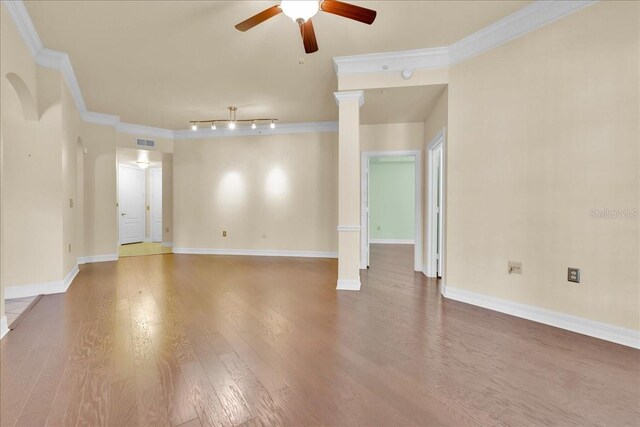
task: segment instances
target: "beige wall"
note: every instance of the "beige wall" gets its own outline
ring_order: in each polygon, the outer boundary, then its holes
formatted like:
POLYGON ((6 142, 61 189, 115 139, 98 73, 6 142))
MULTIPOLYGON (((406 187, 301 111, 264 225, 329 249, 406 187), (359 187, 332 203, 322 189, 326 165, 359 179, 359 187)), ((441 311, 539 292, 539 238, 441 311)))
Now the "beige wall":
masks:
POLYGON ((191 248, 220 248, 335 252, 337 248, 337 133, 313 133, 269 136, 255 136, 175 141, 173 166, 174 184, 174 243, 176 247, 191 248), (229 232, 227 238, 222 237, 222 230, 229 232))
POLYGON ((424 138, 423 147, 430 143, 442 129, 447 127, 448 119, 448 87, 446 87, 436 102, 436 103, 423 125, 424 138))
MULTIPOLYGON (((174 179, 174 236, 164 237, 165 241, 174 241, 175 247, 220 249, 224 248, 336 252, 337 248, 337 133, 316 133, 272 136, 259 136, 176 141, 174 147, 173 171, 174 179), (282 178, 289 188, 288 197, 268 195, 269 174, 278 168, 282 171, 282 178), (236 185, 244 189, 234 196, 236 185), (222 230, 227 230, 228 238, 221 238, 222 230)), ((400 123, 360 126, 361 151, 421 150, 424 145, 424 123, 400 123)), ((278 172, 273 172, 272 183, 278 181, 278 172)))
POLYGON ((447 249, 446 256, 447 285, 627 328, 640 329, 639 219, 593 219, 590 209, 639 209, 639 115, 640 94, 639 74, 639 2, 601 2, 452 68, 450 75, 449 105, 447 249), (573 284, 565 280, 569 266, 582 268, 582 284, 573 284), (523 275, 507 275, 507 260, 522 261, 523 275))
POLYGON ((165 243, 173 243, 173 214, 174 210, 173 203, 173 154, 164 153, 162 159, 162 216, 163 228, 162 241, 165 243))
POLYGON ((77 146, 81 131, 82 119, 76 107, 73 99, 65 83, 61 81, 62 121, 62 162, 63 196, 61 202, 63 221, 62 251, 63 257, 63 274, 67 275, 77 264, 78 257, 83 253, 79 251, 80 247, 79 229, 76 225, 79 220, 79 216, 82 211, 78 198, 77 189, 78 172, 77 168, 78 164, 77 160, 78 152, 77 146))
POLYGON ((116 131, 114 127, 87 123, 82 123, 82 141, 88 152, 84 156, 84 256, 110 255, 117 254, 118 226, 117 222, 116 159, 116 131))
POLYGON ((2 172, 3 176, 2 211, 3 230, 2 241, 3 287, 16 286, 60 280, 63 276, 62 245, 62 212, 60 205, 62 198, 62 109, 60 100, 62 80, 59 71, 38 69, 6 11, 2 6, 1 47, 1 124, 3 144, 2 172), (18 74, 28 88, 28 95, 38 107, 39 118, 30 121, 25 119, 20 98, 6 76, 10 72, 18 74))
POLYGON ((424 146, 424 123, 420 122, 414 123, 398 123, 386 124, 364 125, 360 125, 360 151, 388 151, 411 150, 423 150, 424 146))

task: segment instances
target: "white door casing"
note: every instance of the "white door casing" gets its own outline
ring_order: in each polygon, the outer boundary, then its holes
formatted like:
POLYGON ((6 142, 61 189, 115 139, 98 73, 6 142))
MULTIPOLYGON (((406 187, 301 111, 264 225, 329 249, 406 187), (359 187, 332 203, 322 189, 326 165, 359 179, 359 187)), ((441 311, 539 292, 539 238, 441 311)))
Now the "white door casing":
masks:
POLYGON ((151 240, 154 242, 162 242, 163 231, 162 218, 162 168, 152 168, 150 171, 150 202, 151 240))
POLYGON ((442 129, 427 146, 426 151, 427 155, 428 173, 426 174, 427 198, 427 226, 425 232, 425 238, 427 245, 427 250, 425 274, 429 277, 442 277, 444 274, 445 241, 446 237, 444 234, 446 217, 445 210, 445 129, 442 129))
POLYGON ((119 165, 118 170, 118 180, 119 232, 120 244, 134 243, 144 241, 145 233, 145 171, 139 168, 123 165, 119 165))

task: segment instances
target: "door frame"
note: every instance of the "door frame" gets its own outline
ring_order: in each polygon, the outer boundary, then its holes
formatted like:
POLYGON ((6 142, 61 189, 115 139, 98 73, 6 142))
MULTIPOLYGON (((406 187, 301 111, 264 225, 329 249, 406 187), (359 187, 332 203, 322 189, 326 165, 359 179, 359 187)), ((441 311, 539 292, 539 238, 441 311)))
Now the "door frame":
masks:
MULTIPOLYGON (((139 167, 126 164, 122 163, 116 163, 116 167, 117 171, 116 176, 116 184, 117 204, 116 215, 117 213, 118 234, 117 232, 118 240, 118 246, 122 246, 121 235, 121 221, 120 180, 121 182, 120 173, 120 168, 127 168, 135 170, 144 172, 145 175, 144 180, 145 196, 147 191, 146 186, 146 170, 140 169, 139 167)), ((143 201, 143 207, 142 224, 143 238, 142 242, 146 241, 146 195, 143 201)))
POLYGON ((361 217, 360 269, 366 269, 368 262, 366 258, 367 250, 367 246, 370 241, 370 224, 367 220, 367 227, 363 227, 364 221, 364 217, 367 213, 367 208, 364 202, 365 198, 361 195, 367 195, 366 200, 369 200, 369 182, 368 177, 369 161, 371 157, 401 157, 412 156, 415 160, 415 195, 414 200, 415 204, 414 249, 414 271, 422 272, 423 268, 422 220, 423 216, 422 197, 423 188, 422 171, 422 150, 405 150, 403 151, 363 151, 361 154, 361 187, 360 210, 361 217))
POLYGON ((426 262, 424 272, 427 277, 436 277, 439 271, 444 285, 444 275, 446 239, 446 163, 446 128, 443 127, 433 139, 426 146, 427 163, 428 167, 425 177, 427 192, 427 217, 425 234, 426 248, 426 262), (441 197, 440 216, 441 220, 440 227, 440 233, 438 233, 436 215, 437 211, 436 202, 438 192, 437 167, 437 157, 434 152, 441 149, 440 190, 441 197), (440 239, 441 254, 439 261, 437 255, 437 235, 440 239))

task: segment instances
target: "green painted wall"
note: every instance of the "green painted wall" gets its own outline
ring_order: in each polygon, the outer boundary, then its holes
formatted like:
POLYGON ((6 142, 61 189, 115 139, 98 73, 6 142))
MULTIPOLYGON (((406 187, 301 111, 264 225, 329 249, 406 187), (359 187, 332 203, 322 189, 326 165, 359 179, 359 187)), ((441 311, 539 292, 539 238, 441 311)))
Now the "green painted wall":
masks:
POLYGON ((400 239, 413 240, 415 236, 414 232, 415 214, 415 166, 413 157, 397 158, 379 157, 370 159, 369 175, 370 239, 400 239))

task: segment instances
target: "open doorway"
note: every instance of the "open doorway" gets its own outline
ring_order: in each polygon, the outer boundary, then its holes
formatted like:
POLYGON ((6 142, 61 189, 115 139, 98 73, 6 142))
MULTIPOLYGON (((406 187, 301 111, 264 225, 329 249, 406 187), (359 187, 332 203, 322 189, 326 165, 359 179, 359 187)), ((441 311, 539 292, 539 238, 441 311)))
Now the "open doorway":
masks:
POLYGON ((117 153, 118 187, 118 229, 119 257, 150 255, 167 253, 171 253, 171 249, 162 245, 163 235, 163 216, 162 153, 142 150, 118 148, 117 153))
POLYGON ((361 203, 361 270, 370 267, 372 249, 378 248, 386 253, 390 251, 413 253, 413 271, 422 271, 422 218, 421 151, 414 151, 362 152, 361 203))

